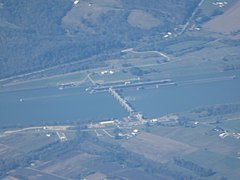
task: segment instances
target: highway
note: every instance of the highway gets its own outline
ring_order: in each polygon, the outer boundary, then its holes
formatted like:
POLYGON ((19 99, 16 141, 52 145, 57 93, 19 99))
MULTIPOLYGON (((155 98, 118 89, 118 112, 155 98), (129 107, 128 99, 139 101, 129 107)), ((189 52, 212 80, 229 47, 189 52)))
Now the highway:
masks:
POLYGON ((129 49, 122 50, 122 52, 127 53, 125 52, 130 52, 136 54, 140 54, 153 53, 163 57, 167 59, 167 61, 170 61, 171 59, 169 56, 162 52, 158 51, 141 51, 143 52, 139 51, 134 51, 133 48, 129 48, 129 49))
POLYGON ((185 24, 182 29, 177 35, 182 35, 186 30, 193 18, 196 14, 199 8, 201 7, 205 0, 201 0, 200 2, 193 12, 191 16, 185 24))

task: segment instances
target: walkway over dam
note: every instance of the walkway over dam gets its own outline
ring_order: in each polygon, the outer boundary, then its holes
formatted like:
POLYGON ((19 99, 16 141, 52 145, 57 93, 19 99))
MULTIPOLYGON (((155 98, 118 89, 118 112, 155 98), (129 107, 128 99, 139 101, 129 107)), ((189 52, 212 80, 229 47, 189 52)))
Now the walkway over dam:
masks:
POLYGON ((142 122, 143 120, 142 114, 135 112, 135 111, 127 101, 122 97, 121 96, 117 91, 110 87, 109 90, 110 94, 120 103, 120 105, 124 107, 130 115, 130 116, 134 117, 140 121, 142 122))
POLYGON ((122 106, 131 114, 133 114, 135 111, 133 109, 124 98, 122 98, 120 94, 115 90, 113 88, 109 88, 109 91, 111 95, 113 95, 116 100, 118 100, 121 105, 122 106))

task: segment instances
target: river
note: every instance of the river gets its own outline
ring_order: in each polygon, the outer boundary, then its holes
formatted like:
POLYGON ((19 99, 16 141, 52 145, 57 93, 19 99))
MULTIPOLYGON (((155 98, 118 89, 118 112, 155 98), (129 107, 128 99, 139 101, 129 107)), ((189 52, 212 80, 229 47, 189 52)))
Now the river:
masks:
POLYGON ((165 86, 161 86, 158 88, 143 90, 135 91, 137 90, 124 90, 121 94, 127 99, 129 99, 130 104, 138 111, 142 113, 145 117, 152 118, 158 117, 164 115, 171 113, 175 113, 192 110, 197 107, 219 104, 230 103, 235 103, 240 102, 240 79, 236 79, 224 80, 221 81, 217 79, 216 81, 204 82, 206 81, 194 81, 192 84, 190 80, 189 83, 185 82, 180 83, 177 85, 165 86))
POLYGON ((1 124, 0 127, 41 125, 48 124, 68 124, 74 122, 85 123, 83 122, 99 121, 108 119, 113 118, 120 118, 124 117, 128 115, 127 113, 109 93, 102 93, 90 94, 85 92, 83 88, 78 88, 59 90, 56 88, 45 88, 43 89, 26 90, 11 92, 6 92, 0 93, 0 120, 1 124))

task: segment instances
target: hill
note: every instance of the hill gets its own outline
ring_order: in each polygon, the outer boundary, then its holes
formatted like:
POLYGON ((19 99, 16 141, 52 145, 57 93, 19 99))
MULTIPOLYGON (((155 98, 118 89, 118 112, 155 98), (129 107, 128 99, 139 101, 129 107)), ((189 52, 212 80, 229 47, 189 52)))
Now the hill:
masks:
POLYGON ((199 2, 199 0, 186 0, 182 1, 172 0, 167 1, 151 0, 132 1, 124 0, 107 0, 95 1, 83 0, 78 3, 68 0, 54 0, 48 1, 24 0, 20 1, 12 0, 0 0, 0 7, 0 78, 3 78, 48 68, 58 65, 67 64, 78 61, 78 66, 72 67, 65 71, 73 71, 81 69, 85 69, 104 65, 104 60, 118 56, 122 48, 126 48, 142 41, 142 39, 157 38, 165 32, 172 31, 177 27, 179 28, 184 24, 199 2))
POLYGON ((240 12, 239 14, 240 6, 240 2, 237 2, 235 5, 228 9, 225 13, 221 15, 216 17, 204 25, 205 28, 211 31, 227 34, 238 35, 237 37, 239 40, 240 36, 239 34, 240 32, 240 23, 239 25, 238 20, 240 17, 240 12))

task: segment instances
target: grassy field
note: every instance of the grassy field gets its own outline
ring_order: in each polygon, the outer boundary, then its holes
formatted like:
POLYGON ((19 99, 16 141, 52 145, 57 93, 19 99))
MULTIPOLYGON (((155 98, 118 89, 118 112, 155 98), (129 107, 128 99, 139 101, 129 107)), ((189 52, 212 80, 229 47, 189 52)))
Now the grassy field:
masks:
POLYGON ((239 168, 238 168, 240 164, 239 159, 234 158, 230 156, 224 156, 221 154, 207 150, 201 150, 197 151, 192 154, 186 156, 185 158, 190 161, 197 163, 202 166, 212 168, 218 173, 209 179, 218 179, 222 177, 227 177, 230 179, 235 179, 240 175, 239 172, 239 168))
POLYGON ((221 125, 223 128, 224 126, 224 129, 232 131, 239 132, 240 130, 240 117, 231 119, 229 117, 229 120, 224 121, 221 125))
POLYGON ((80 174, 87 174, 89 173, 89 169, 85 168, 87 167, 84 165, 90 161, 92 161, 97 158, 93 156, 86 153, 74 153, 71 155, 68 154, 54 161, 51 161, 47 163, 42 166, 36 167, 35 168, 44 172, 56 174, 61 175, 59 176, 69 177, 69 178, 77 176, 80 174))
POLYGON ((205 44, 208 41, 197 40, 193 41, 195 40, 187 40, 189 41, 185 41, 171 45, 167 47, 167 51, 168 50, 174 53, 179 52, 186 50, 191 49, 194 47, 197 47, 205 44))
POLYGON ((168 138, 155 135, 147 133, 141 133, 135 138, 131 139, 127 142, 122 145, 125 148, 129 150, 142 155, 147 158, 158 162, 165 163, 172 159, 172 156, 180 156, 186 154, 188 154, 196 150, 192 147, 188 145, 168 138), (150 149, 148 148, 151 147, 150 149))
POLYGON ((229 34, 240 31, 239 30, 240 28, 239 22, 238 24, 236 20, 235 22, 234 19, 239 19, 240 15, 239 14, 240 3, 235 1, 235 3, 234 5, 229 7, 224 14, 218 16, 214 18, 210 21, 205 24, 204 27, 204 28, 209 30, 211 31, 228 34, 229 34))
POLYGON ((17 157, 23 153, 17 149, 14 148, 10 146, 8 146, 4 144, 0 144, 0 157, 8 159, 6 158, 12 158, 17 157))
POLYGON ((167 179, 166 177, 162 176, 158 177, 152 177, 150 173, 149 174, 141 170, 135 169, 126 169, 128 170, 124 170, 116 173, 114 174, 123 178, 130 179, 142 179, 155 180, 162 179, 160 180, 165 180, 165 178, 167 179))
POLYGON ((0 143, 5 145, 20 152, 22 152, 26 153, 34 150, 45 146, 46 145, 58 140, 56 134, 52 134, 52 136, 50 137, 48 137, 45 135, 49 133, 47 131, 43 132, 39 131, 33 132, 29 131, 31 132, 22 132, 14 134, 7 135, 4 137, 0 138, 0 143), (31 145, 31 146, 29 145, 30 143, 31 145))
POLYGON ((51 87, 55 87, 59 84, 64 83, 74 82, 85 83, 84 79, 86 78, 87 74, 86 72, 80 72, 76 73, 73 73, 55 76, 38 79, 27 80, 25 81, 19 81, 13 82, 6 84, 0 84, 0 91, 5 91, 12 90, 10 91, 18 90, 33 89, 51 87))

